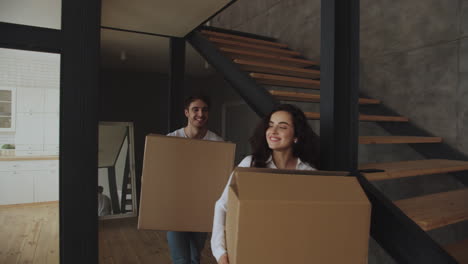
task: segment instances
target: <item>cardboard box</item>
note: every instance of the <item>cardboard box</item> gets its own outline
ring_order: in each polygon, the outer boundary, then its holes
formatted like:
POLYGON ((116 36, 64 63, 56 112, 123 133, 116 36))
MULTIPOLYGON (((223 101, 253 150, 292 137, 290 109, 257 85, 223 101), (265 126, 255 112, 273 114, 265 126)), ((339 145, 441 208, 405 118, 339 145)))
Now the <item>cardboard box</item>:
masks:
POLYGON ((248 168, 237 168, 234 173, 234 177, 229 189, 228 202, 228 210, 226 218, 226 238, 227 248, 230 264, 277 264, 283 264, 287 263, 304 264, 316 263, 325 264, 360 264, 367 263, 371 209, 371 205, 355 177, 331 176, 319 176, 330 173, 317 171, 313 172, 299 171, 292 172, 267 170, 248 168))
POLYGON ((220 196, 226 184, 233 167, 235 148, 235 144, 231 143, 171 137, 151 134, 147 136, 144 157, 138 229, 144 229, 178 231, 211 232, 215 202, 220 196))

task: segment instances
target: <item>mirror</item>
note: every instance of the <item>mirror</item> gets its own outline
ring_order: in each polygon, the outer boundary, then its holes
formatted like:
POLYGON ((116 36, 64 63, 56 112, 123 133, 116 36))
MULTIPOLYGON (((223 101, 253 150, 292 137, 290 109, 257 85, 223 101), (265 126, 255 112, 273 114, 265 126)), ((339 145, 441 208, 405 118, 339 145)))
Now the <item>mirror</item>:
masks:
POLYGON ((99 129, 98 172, 98 214, 101 219, 137 216, 134 159, 133 124, 130 122, 99 122, 99 129))

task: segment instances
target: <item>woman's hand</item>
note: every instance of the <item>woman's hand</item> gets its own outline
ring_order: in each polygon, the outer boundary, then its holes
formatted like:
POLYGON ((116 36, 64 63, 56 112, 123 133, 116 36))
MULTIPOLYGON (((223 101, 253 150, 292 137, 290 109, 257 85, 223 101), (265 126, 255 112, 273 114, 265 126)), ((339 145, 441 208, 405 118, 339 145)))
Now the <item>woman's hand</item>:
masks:
POLYGON ((218 262, 218 264, 229 264, 229 262, 228 257, 226 252, 225 254, 221 256, 218 262))

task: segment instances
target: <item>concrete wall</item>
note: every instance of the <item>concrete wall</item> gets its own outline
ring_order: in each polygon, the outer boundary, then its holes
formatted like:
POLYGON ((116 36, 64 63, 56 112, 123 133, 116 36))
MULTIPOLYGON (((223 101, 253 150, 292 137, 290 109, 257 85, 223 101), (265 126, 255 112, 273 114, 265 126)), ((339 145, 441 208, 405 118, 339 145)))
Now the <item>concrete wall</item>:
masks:
MULTIPOLYGON (((442 136, 446 142, 468 154, 468 140, 463 136, 467 130, 468 122, 464 114, 468 107, 466 103, 468 88, 466 73, 468 69, 468 11, 468 0, 430 1, 378 1, 362 0, 361 8, 361 91, 375 98, 381 99, 385 104, 399 113, 410 118, 412 122, 437 136, 442 136)), ((293 49, 301 52, 307 59, 320 59, 320 1, 292 0, 239 0, 212 20, 212 25, 242 31, 273 37, 287 44, 293 49)), ((368 129, 365 125, 362 130, 366 133, 368 129)))
MULTIPOLYGON (((390 1, 361 0, 361 57, 360 61, 361 77, 361 91, 374 98, 381 99, 384 104, 404 116, 410 117, 410 121, 434 135, 443 137, 447 143, 468 155, 468 125, 468 0, 449 0, 445 1, 425 0, 406 1, 402 0, 390 1)), ((308 59, 320 60, 320 0, 237 0, 237 2, 214 18, 210 23, 214 26, 273 37, 299 51, 308 59)), ((432 175, 422 177, 380 182, 376 184, 390 199, 400 199, 432 193, 462 188, 461 184, 447 175, 432 175)), ((422 157, 406 145, 375 145, 359 147, 359 163, 421 159, 422 157)), ((432 237, 442 245, 468 237, 468 223, 461 223, 429 232, 432 237)), ((369 263, 395 263, 376 243, 371 241, 369 263)), ((360 135, 385 135, 388 134, 374 123, 360 123, 360 135)), ((253 113, 238 118, 253 119, 253 113)), ((243 128, 239 128, 237 133, 242 133, 243 128)), ((313 124, 316 131, 319 125, 313 124)))

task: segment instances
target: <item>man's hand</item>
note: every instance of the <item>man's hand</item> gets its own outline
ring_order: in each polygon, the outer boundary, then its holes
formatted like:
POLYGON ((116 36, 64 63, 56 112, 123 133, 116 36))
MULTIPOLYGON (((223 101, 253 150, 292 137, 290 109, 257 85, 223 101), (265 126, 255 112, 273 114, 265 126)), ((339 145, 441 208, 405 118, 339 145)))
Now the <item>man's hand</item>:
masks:
POLYGON ((225 254, 221 256, 218 262, 218 264, 229 264, 229 262, 228 257, 226 252, 225 254))

